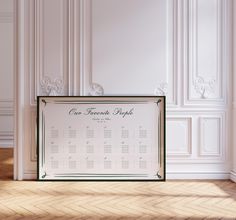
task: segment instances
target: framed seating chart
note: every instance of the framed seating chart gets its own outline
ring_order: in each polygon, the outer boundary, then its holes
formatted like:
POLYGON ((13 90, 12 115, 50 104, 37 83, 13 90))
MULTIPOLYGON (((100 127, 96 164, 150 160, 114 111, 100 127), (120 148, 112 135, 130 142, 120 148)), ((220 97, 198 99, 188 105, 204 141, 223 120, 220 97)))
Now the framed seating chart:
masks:
POLYGON ((38 153, 38 180, 165 180, 165 97, 159 96, 136 96, 130 97, 124 96, 78 97, 71 96, 65 97, 56 96, 44 97, 40 96, 37 101, 38 105, 37 113, 38 123, 37 135, 38 153))

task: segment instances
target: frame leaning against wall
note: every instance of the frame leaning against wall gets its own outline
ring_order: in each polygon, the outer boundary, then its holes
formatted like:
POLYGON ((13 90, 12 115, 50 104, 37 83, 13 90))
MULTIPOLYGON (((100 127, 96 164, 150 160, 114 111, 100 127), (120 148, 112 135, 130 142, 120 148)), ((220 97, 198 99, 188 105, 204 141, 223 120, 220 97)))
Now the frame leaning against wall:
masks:
POLYGON ((38 99, 38 132, 37 136, 38 154, 38 165, 37 174, 38 180, 138 180, 148 180, 161 181, 165 180, 165 97, 161 96, 115 96, 89 97, 85 96, 75 97, 69 96, 65 97, 57 96, 44 97, 40 96, 38 99), (85 153, 86 143, 91 140, 86 137, 85 131, 87 125, 98 130, 93 131, 99 135, 94 135, 101 141, 101 132, 104 125, 109 125, 112 134, 108 140, 112 143, 112 154, 103 154, 103 146, 99 145, 96 138, 94 141, 94 146, 95 150, 94 154, 85 153), (123 137, 122 141, 133 144, 128 144, 130 148, 129 157, 123 151, 121 154, 120 137, 121 131, 117 132, 124 124, 128 125, 130 134, 133 134, 128 137, 123 137), (67 165, 72 161, 81 167, 85 167, 88 159, 92 154, 94 166, 92 169, 84 168, 70 169, 67 165), (126 118, 114 114, 114 109, 121 107, 128 111, 126 118), (80 137, 68 137, 68 126, 75 128, 74 132, 79 131, 80 137), (90 107, 99 112, 106 111, 106 115, 92 115, 85 114, 90 107), (77 149, 75 155, 68 151, 70 142, 73 142, 77 149), (105 169, 102 164, 106 162, 108 156, 113 169, 105 169), (139 130, 142 124, 151 129, 144 130, 144 137, 140 136, 139 130), (143 140, 146 145, 147 152, 140 152, 140 144, 143 140), (124 157, 129 164, 127 169, 121 169, 124 157), (56 138, 51 136, 53 131, 49 130, 53 127, 57 127, 56 138), (72 117, 69 113, 71 109, 79 111, 72 117), (144 156, 144 167, 140 167, 144 156), (56 153, 51 151, 56 147, 56 153), (55 162, 57 167, 54 170, 55 162), (105 159, 102 162, 103 155, 105 159), (85 127, 79 127, 80 125, 85 127))

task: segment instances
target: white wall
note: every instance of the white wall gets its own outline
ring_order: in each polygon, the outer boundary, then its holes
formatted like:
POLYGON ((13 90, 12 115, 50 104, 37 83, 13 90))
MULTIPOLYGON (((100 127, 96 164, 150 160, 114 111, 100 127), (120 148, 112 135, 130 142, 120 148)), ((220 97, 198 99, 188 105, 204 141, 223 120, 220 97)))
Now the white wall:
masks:
POLYGON ((24 119, 18 117, 18 128, 17 136, 19 149, 23 149, 24 161, 20 155, 19 162, 23 161, 22 168, 23 178, 35 178, 36 164, 35 124, 36 118, 36 95, 44 95, 45 81, 56 84, 60 79, 63 83, 61 95, 88 95, 98 88, 103 90, 105 95, 167 95, 167 178, 229 178, 230 168, 230 117, 231 95, 230 48, 231 0, 103 0, 20 0, 19 12, 25 14, 25 20, 18 21, 21 28, 19 35, 25 40, 19 40, 21 68, 19 74, 25 79, 18 82, 18 91, 24 95, 18 104, 18 116, 22 115, 24 119))
POLYGON ((0 147, 13 147, 13 66, 14 68, 13 61, 13 0, 0 0, 0 147))

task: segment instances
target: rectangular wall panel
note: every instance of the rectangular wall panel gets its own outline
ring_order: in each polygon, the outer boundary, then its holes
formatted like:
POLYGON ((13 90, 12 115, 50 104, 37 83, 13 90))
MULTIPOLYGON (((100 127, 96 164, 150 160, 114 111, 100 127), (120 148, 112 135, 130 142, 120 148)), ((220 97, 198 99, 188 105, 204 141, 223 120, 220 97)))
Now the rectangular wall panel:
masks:
POLYGON ((225 31, 225 22, 223 2, 222 0, 189 0, 191 1, 186 1, 187 13, 185 18, 190 21, 186 23, 188 44, 187 51, 187 65, 188 65, 186 77, 186 83, 185 87, 186 91, 185 97, 187 104, 194 104, 199 103, 199 105, 215 102, 223 102, 224 95, 225 81, 223 77, 225 75, 223 67, 225 61, 223 55, 225 50, 223 40, 227 35, 225 31), (202 103, 199 102, 200 99, 202 103))
POLYGON ((176 35, 174 25, 176 18, 174 3, 176 1, 169 0, 165 1, 159 0, 142 0, 119 1, 115 0, 87 0, 82 2, 83 10, 82 33, 84 40, 82 43, 83 48, 83 58, 82 65, 84 69, 82 72, 84 79, 82 91, 83 94, 94 94, 96 89, 102 91, 107 95, 167 95, 167 102, 170 104, 176 104, 176 83, 175 57, 174 40, 176 35))
POLYGON ((35 48, 35 58, 30 61, 35 64, 31 68, 33 72, 31 83, 34 83, 31 87, 35 94, 31 96, 31 103, 35 104, 37 94, 38 95, 66 95, 68 87, 68 0, 37 0, 31 2, 31 9, 35 7, 35 13, 31 13, 32 20, 36 19, 35 22, 31 22, 31 48, 33 54, 35 48))
POLYGON ((220 117, 201 117, 200 120, 200 156, 221 156, 222 152, 222 140, 223 136, 222 125, 222 118, 220 117))
POLYGON ((167 132, 166 138, 167 144, 166 142, 167 148, 167 156, 189 156, 191 155, 192 147, 192 123, 191 118, 167 118, 166 126, 167 126, 166 132, 167 132))

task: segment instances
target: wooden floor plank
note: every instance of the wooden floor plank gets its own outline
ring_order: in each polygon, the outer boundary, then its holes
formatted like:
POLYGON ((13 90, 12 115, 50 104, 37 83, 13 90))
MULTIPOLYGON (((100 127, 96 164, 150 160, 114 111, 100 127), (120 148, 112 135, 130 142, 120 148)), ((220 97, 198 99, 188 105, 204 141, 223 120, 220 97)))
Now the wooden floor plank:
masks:
POLYGON ((13 180, 13 148, 0 148, 0 180, 13 180))
MULTIPOLYGON (((0 219, 9 220, 30 219, 44 219, 48 220, 61 219, 65 220, 88 219, 134 219, 132 220, 140 219, 147 220, 152 219, 169 220, 173 219, 180 220, 188 219, 193 220, 205 219, 210 220, 236 219, 236 184, 229 181, 213 180, 215 181, 192 180, 188 180, 160 182, 54 182, 20 181, 9 181, 12 171, 6 171, 2 165, 1 170, 9 174, 1 176, 8 180, 0 181, 0 219)), ((1 165, 5 161, 8 165, 12 163, 12 159, 6 151, 1 165)), ((5 166, 5 169, 9 169, 9 166, 5 166)))

